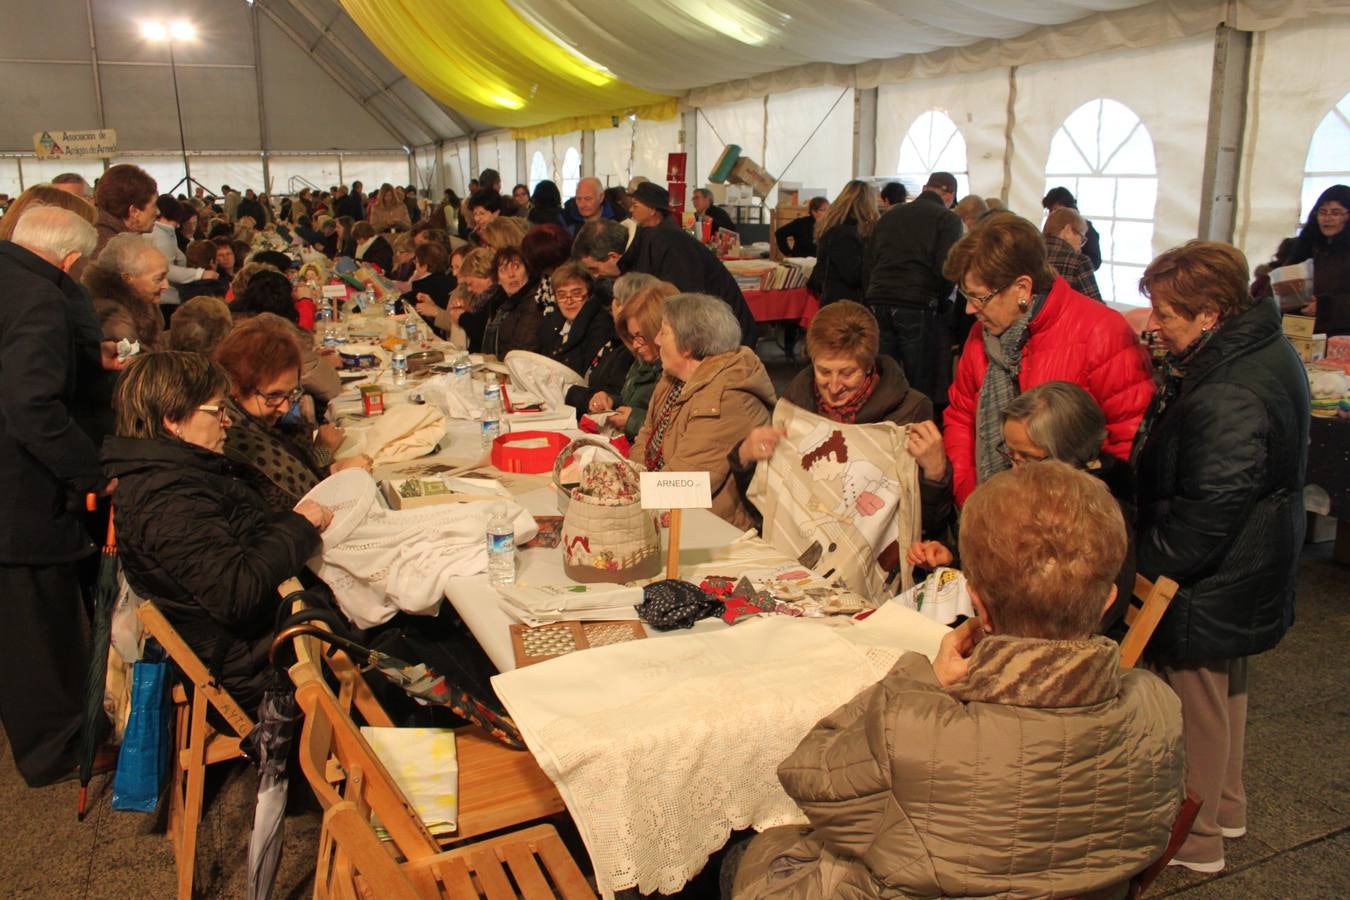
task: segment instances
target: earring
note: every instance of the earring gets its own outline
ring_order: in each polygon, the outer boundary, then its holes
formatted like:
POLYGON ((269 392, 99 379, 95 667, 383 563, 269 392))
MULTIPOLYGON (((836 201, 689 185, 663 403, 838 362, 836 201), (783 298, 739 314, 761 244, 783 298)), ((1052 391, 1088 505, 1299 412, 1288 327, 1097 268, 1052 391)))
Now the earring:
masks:
POLYGON ((1019 311, 1025 313, 1029 308, 1029 301, 1026 297, 1018 301, 1017 304, 1019 311))

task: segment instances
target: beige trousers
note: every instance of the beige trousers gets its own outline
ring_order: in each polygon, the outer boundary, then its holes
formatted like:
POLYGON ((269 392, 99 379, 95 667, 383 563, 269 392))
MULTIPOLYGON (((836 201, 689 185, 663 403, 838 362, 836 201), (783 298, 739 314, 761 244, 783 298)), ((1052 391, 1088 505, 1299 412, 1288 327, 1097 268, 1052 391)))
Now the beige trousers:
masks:
POLYGON ((1181 699, 1187 769, 1186 788, 1203 801, 1189 837, 1177 853, 1177 859, 1193 862, 1213 862, 1224 857, 1222 830, 1246 828, 1247 803, 1242 778, 1247 707, 1247 657, 1233 659, 1167 664, 1160 666, 1160 673, 1181 699))

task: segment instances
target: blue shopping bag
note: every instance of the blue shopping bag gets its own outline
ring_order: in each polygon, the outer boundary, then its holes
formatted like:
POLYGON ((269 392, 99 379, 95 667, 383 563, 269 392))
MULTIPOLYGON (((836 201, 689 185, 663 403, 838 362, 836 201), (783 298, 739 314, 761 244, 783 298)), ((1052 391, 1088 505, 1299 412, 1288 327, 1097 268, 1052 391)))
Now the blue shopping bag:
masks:
POLYGON ((133 664, 130 714, 119 756, 113 784, 112 807, 120 811, 155 812, 168 769, 170 745, 168 697, 171 674, 168 662, 141 660, 133 664))

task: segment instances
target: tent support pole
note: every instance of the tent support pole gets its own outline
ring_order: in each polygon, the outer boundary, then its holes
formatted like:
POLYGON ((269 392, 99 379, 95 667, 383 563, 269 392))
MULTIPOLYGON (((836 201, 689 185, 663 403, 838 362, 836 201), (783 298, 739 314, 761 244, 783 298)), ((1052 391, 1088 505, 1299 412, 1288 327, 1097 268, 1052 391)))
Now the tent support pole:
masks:
POLYGON ((876 148, 877 117, 879 88, 874 88, 854 90, 853 126, 853 178, 873 176, 877 171, 876 148))
POLYGON ((529 172, 526 147, 526 142, 520 139, 514 140, 514 146, 516 163, 517 181, 525 184, 529 187, 529 172))
MULTIPOLYGON (((100 68, 93 17, 93 0, 86 0, 86 14, 87 18, 92 77, 97 117, 100 129, 107 127, 102 89, 100 68)), ((105 172, 111 164, 110 158, 105 156, 101 159, 105 172)))
POLYGON ((1012 185, 1012 165, 1016 120, 1017 78, 1018 67, 1014 65, 1009 68, 1009 76, 1008 97, 1005 120, 1005 137, 1002 171, 1003 178, 1000 194, 1000 198, 1006 207, 1008 203, 1012 185))
POLYGON ((469 180, 477 180, 480 170, 479 165, 480 161, 478 150, 476 135, 469 135, 469 173, 466 174, 466 191, 469 180))
MULTIPOLYGON (((698 110, 691 107, 683 110, 681 117, 681 126, 680 137, 681 151, 686 154, 686 180, 697 185, 701 184, 698 174, 697 144, 698 110)), ((664 178, 660 178, 656 181, 664 181, 664 178)))
POLYGON ((1231 242, 1235 234, 1237 198, 1245 124, 1253 33, 1233 29, 1221 23, 1216 30, 1203 174, 1198 237, 1210 241, 1231 242))
POLYGON ((258 17, 260 12, 255 5, 250 5, 250 26, 254 59, 255 86, 257 99, 260 153, 263 172, 263 182, 269 197, 273 192, 269 159, 270 142, 266 116, 263 84, 260 30, 258 17))
POLYGON ((581 177, 595 177, 595 130, 583 130, 581 134, 581 177))

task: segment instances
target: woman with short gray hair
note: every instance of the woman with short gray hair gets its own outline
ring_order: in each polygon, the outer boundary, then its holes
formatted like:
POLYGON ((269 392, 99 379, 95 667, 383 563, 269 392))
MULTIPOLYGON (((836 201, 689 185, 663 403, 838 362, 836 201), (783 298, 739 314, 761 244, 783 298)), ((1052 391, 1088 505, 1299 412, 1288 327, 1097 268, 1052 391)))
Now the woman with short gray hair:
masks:
MULTIPOLYGON (((1002 415, 1002 439, 996 448, 1013 470, 1032 463, 1055 460, 1086 471, 1104 483, 1119 506, 1127 529, 1128 542, 1125 560, 1117 579, 1117 598, 1103 618, 1102 630, 1117 639, 1123 636, 1123 616, 1133 590, 1135 575, 1134 529, 1136 516, 1135 480, 1130 465, 1102 449, 1107 433, 1104 413, 1090 394, 1076 383, 1051 380, 1021 393, 1007 405, 1002 415)), ((912 544, 908 557, 909 563, 927 568, 953 563, 953 553, 936 540, 912 544)))
POLYGON ((163 350, 164 318, 159 306, 160 297, 168 285, 168 262, 162 253, 138 234, 124 233, 115 236, 105 244, 94 263, 86 268, 82 279, 95 300, 111 301, 125 307, 135 322, 142 351, 163 350))
POLYGON ((776 396, 767 372, 752 349, 740 345, 741 328, 727 303, 710 295, 684 293, 665 299, 662 323, 656 339, 664 372, 652 395, 646 422, 638 433, 630 455, 651 471, 707 471, 710 475, 714 514, 741 528, 749 528, 753 521, 731 471, 729 453, 750 427, 767 424, 776 396))

